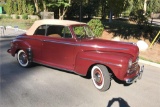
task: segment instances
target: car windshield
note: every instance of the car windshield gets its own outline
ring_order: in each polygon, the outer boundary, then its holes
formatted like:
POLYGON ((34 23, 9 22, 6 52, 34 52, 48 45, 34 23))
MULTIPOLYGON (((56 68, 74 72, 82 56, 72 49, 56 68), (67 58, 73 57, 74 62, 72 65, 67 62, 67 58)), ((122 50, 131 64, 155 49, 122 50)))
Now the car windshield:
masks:
POLYGON ((89 38, 93 38, 94 36, 93 32, 91 30, 88 26, 73 26, 73 30, 75 34, 78 39, 89 38))

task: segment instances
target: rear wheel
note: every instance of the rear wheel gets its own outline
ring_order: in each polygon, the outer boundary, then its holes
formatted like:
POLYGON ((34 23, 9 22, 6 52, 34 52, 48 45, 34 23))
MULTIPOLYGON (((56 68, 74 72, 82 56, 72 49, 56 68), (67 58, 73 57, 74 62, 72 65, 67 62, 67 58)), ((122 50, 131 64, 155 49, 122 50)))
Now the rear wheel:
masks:
POLYGON ((17 59, 19 63, 22 67, 29 67, 31 63, 32 62, 29 62, 27 55, 23 50, 19 50, 17 55, 17 59))
POLYGON ((103 65, 96 65, 92 67, 91 71, 91 75, 93 83, 96 88, 101 91, 105 91, 109 89, 111 82, 110 75, 107 68, 103 65))

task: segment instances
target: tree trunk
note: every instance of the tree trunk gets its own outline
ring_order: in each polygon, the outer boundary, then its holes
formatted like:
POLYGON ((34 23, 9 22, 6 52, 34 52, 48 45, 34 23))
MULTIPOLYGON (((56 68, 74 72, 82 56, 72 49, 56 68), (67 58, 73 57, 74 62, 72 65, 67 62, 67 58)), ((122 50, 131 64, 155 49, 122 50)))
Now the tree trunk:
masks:
POLYGON ((61 20, 61 9, 59 7, 59 20, 61 20))
POLYGON ((144 0, 144 14, 146 14, 147 2, 147 0, 144 0))
POLYGON ((47 4, 43 1, 42 0, 43 8, 44 12, 47 12, 48 11, 46 5, 47 4))
POLYGON ((109 22, 112 22, 112 10, 110 10, 109 18, 109 22))
POLYGON ((60 20, 63 20, 66 13, 68 9, 67 7, 65 8, 64 6, 63 11, 63 12, 59 17, 60 20))
MULTIPOLYGON (((61 7, 59 7, 59 20, 63 20, 66 13, 68 9, 68 7, 63 7, 63 10, 61 11, 61 7), (62 13, 61 13, 62 12, 62 13)), ((68 4, 71 4, 71 0, 69 0, 68 4)))
POLYGON ((38 2, 37 0, 34 0, 35 7, 36 9, 36 13, 40 12, 39 11, 38 2))
POLYGON ((101 10, 102 14, 102 19, 106 19, 106 3, 102 0, 104 2, 100 3, 102 4, 102 12, 101 10))

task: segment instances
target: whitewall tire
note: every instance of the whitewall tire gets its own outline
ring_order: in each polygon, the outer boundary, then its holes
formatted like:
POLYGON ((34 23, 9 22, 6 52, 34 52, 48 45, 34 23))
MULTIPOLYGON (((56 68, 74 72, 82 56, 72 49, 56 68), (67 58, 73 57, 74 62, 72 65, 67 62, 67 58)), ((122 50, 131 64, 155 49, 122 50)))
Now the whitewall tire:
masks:
POLYGON ((103 65, 96 65, 92 67, 91 71, 91 75, 93 83, 96 88, 101 91, 105 91, 109 89, 111 82, 110 75, 107 68, 103 65))
POLYGON ((30 66, 31 61, 30 63, 27 56, 27 55, 23 50, 19 50, 17 55, 17 59, 19 63, 22 67, 26 67, 30 66))

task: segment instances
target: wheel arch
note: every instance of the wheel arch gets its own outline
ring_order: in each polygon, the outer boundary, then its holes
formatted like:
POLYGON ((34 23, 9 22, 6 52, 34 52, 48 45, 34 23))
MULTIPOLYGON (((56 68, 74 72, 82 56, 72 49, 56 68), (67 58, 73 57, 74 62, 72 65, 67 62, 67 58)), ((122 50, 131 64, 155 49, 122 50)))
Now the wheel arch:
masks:
POLYGON ((21 48, 16 49, 15 54, 18 54, 19 51, 22 50, 26 52, 27 54, 28 59, 31 63, 33 60, 33 56, 32 49, 30 47, 25 49, 21 48))
POLYGON ((86 75, 87 78, 91 78, 91 69, 94 67, 92 66, 98 65, 102 65, 106 67, 107 68, 109 73, 114 76, 114 73, 110 67, 104 64, 100 63, 95 63, 91 65, 89 66, 91 67, 89 67, 87 72, 86 75))
POLYGON ((116 76, 119 75, 119 71, 121 71, 122 66, 121 66, 123 62, 122 60, 116 58, 119 57, 123 58, 124 57, 120 55, 123 53, 118 54, 120 53, 108 52, 106 52, 98 53, 94 51, 84 51, 86 52, 82 52, 77 55, 75 62, 75 69, 76 73, 84 76, 89 76, 90 74, 91 68, 95 65, 97 64, 104 65, 108 70, 111 74, 116 76))
POLYGON ((16 53, 17 54, 19 50, 24 50, 26 52, 27 52, 26 49, 30 48, 31 47, 29 43, 23 40, 19 39, 16 39, 12 42, 13 46, 11 49, 12 50, 12 54, 14 57, 16 53))

